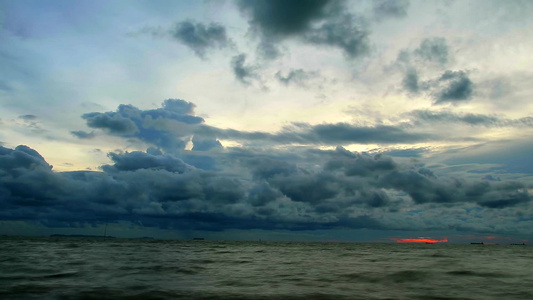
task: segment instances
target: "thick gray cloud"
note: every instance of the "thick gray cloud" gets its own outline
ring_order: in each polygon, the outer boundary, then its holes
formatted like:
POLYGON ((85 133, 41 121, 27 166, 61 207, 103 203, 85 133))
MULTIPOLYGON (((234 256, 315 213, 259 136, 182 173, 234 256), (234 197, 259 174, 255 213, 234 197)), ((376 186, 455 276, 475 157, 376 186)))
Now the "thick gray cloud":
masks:
POLYGON ((240 8, 249 18, 249 22, 253 29, 259 31, 264 35, 270 37, 297 35, 310 29, 312 22, 324 18, 328 12, 324 11, 335 1, 325 0, 288 1, 280 0, 266 0, 250 1, 243 0, 236 2, 240 8))
POLYGON ((481 209, 504 209, 529 203, 532 199, 523 183, 510 181, 487 181, 472 182, 453 178, 440 178, 421 165, 400 165, 387 156, 354 153, 339 147, 334 151, 319 151, 314 153, 324 160, 314 161, 323 168, 317 171, 301 167, 280 157, 250 152, 246 155, 227 156, 226 159, 234 159, 249 172, 236 177, 223 171, 203 171, 186 164, 178 157, 152 149, 146 152, 109 153, 114 164, 102 166, 103 172, 55 172, 37 152, 25 146, 20 146, 14 149, 0 147, 0 201, 3 208, 0 214, 1 220, 25 220, 38 221, 48 226, 69 226, 75 224, 123 221, 142 222, 145 226, 199 230, 252 229, 276 229, 303 230, 339 228, 395 229, 397 225, 386 225, 372 216, 372 211, 395 207, 392 213, 404 202, 396 200, 406 194, 417 206, 427 203, 445 204, 476 203, 481 209))
POLYGON ((467 74, 463 71, 454 71, 446 70, 437 81, 438 83, 443 85, 441 89, 434 94, 435 100, 434 104, 456 103, 469 100, 473 96, 474 90, 474 83, 470 79, 467 74))
POLYGON ((82 115, 83 119, 87 120, 87 125, 92 128, 103 129, 108 131, 113 134, 132 134, 139 131, 136 124, 131 120, 119 114, 113 113, 89 113, 82 115))
POLYGON ((380 20, 388 18, 402 18, 407 16, 407 12, 410 5, 410 0, 376 0, 372 1, 373 7, 373 11, 376 19, 380 20))
POLYGON ((365 20, 350 13, 345 9, 342 1, 329 0, 285 1, 280 0, 270 1, 262 0, 260 1, 237 1, 241 11, 248 17, 251 30, 261 37, 260 49, 266 58, 275 58, 280 54, 276 44, 287 38, 295 38, 307 43, 340 48, 348 58, 358 57, 369 52, 368 30, 365 24, 365 20))
POLYGON ((230 42, 227 36, 225 27, 219 24, 211 23, 207 26, 201 23, 194 23, 191 21, 184 21, 176 24, 176 26, 170 31, 172 37, 192 49, 199 57, 204 58, 208 50, 212 48, 223 48, 228 46, 230 42))
POLYGON ((154 170, 163 169, 172 172, 183 173, 186 168, 186 164, 181 160, 169 154, 161 154, 155 153, 153 154, 136 151, 132 152, 127 152, 123 154, 111 153, 110 152, 109 157, 115 164, 111 167, 107 166, 106 171, 132 171, 140 169, 156 169, 154 170))

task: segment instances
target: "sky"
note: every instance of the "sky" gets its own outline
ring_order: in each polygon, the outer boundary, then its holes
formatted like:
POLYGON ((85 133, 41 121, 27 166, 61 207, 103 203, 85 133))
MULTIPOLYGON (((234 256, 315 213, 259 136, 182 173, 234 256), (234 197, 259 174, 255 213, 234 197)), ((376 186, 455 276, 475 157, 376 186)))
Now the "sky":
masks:
POLYGON ((480 242, 508 243, 533 241, 533 58, 533 1, 424 1, 408 0, 340 1, 336 0, 174 1, 158 0, 68 1, 0 1, 0 235, 86 234, 131 237, 288 240, 397 242, 401 241, 480 242))

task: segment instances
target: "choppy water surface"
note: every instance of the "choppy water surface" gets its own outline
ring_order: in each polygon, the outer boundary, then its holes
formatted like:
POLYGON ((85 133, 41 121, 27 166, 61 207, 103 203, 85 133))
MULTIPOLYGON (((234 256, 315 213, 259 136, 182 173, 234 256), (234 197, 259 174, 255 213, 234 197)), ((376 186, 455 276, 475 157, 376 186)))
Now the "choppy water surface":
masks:
POLYGON ((533 299, 533 247, 523 246, 483 245, 316 243, 183 241, 85 238, 24 238, 2 237, 0 241, 0 299, 261 299, 533 299))

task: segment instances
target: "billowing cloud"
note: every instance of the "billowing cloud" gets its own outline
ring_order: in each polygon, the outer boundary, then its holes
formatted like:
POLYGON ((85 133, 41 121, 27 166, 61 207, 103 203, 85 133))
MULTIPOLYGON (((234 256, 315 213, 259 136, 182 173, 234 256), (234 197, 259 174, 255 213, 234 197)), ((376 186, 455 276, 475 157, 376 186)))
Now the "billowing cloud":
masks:
MULTIPOLYGON (((173 151, 177 149, 183 149, 193 132, 188 127, 205 122, 202 117, 194 116, 194 104, 178 99, 169 99, 164 101, 161 108, 149 110, 141 110, 131 105, 120 105, 116 112, 108 112, 102 113, 96 112, 84 114, 82 118, 86 120, 89 127, 97 129, 101 129, 111 134, 126 137, 134 137, 146 142, 151 143, 168 151, 173 151), (167 129, 175 125, 176 130, 171 132, 167 129)), ((77 132, 77 134, 73 133, 79 137, 81 133, 77 132)))
POLYGON ((3 220, 36 220, 47 226, 68 226, 72 223, 90 223, 121 221, 141 222, 146 226, 203 230, 218 230, 241 228, 304 230, 338 228, 398 229, 393 221, 401 206, 410 207, 429 203, 448 205, 477 204, 479 209, 502 210, 529 203, 531 199, 525 184, 514 181, 485 181, 472 182, 456 178, 441 178, 423 166, 397 163, 387 156, 351 152, 339 147, 334 151, 315 152, 322 160, 314 161, 322 168, 314 170, 299 166, 280 157, 252 152, 245 156, 229 151, 223 160, 232 160, 248 171, 236 176, 226 171, 204 171, 187 164, 176 156, 153 149, 143 152, 110 153, 113 164, 102 166, 102 172, 81 171, 75 172, 53 172, 51 166, 35 151, 25 146, 19 146, 14 149, 0 147, 0 199, 3 209, 0 216, 3 220), (401 200, 406 195, 414 204, 401 200), (381 216, 378 222, 375 212, 381 216), (389 207, 396 207, 386 213, 389 207))
POLYGON ((230 42, 227 36, 225 27, 216 23, 211 23, 207 26, 201 23, 195 23, 191 21, 184 21, 176 24, 174 28, 170 32, 171 36, 175 39, 193 50, 200 58, 204 58, 208 50, 212 48, 223 48, 228 46, 230 42))

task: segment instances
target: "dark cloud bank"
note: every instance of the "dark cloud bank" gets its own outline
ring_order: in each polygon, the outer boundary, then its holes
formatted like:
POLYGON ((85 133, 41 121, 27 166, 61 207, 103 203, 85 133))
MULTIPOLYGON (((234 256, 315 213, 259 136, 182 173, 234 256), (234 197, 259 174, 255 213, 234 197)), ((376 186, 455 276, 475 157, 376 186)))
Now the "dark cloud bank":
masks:
MULTIPOLYGON (((269 229, 306 230, 340 228, 395 229, 425 229, 410 227, 394 218, 405 207, 422 207, 429 204, 450 207, 467 205, 488 211, 496 209, 507 210, 529 204, 531 198, 525 185, 517 181, 488 180, 492 177, 477 181, 440 177, 419 162, 400 163, 385 155, 373 155, 351 152, 339 146, 334 150, 273 151, 250 148, 223 148, 216 133, 251 141, 264 139, 276 141, 295 139, 331 143, 356 138, 371 141, 378 139, 401 140, 409 137, 392 131, 382 136, 374 136, 378 127, 367 132, 346 124, 311 126, 301 125, 298 132, 292 136, 288 131, 277 134, 238 132, 207 127, 202 118, 194 116, 194 104, 185 101, 168 99, 160 109, 142 110, 129 105, 121 105, 116 112, 83 114, 88 126, 115 135, 143 140, 155 146, 143 152, 108 153, 112 163, 101 167, 101 171, 54 172, 52 168, 38 152, 26 146, 19 146, 14 149, 0 147, 0 220, 37 221, 49 227, 73 226, 118 221, 142 222, 144 226, 183 230, 188 229, 218 231, 228 229, 269 229), (183 150, 188 136, 192 136, 193 150, 183 150)), ((444 220, 441 229, 449 225, 444 220)))

